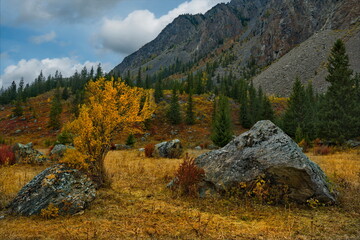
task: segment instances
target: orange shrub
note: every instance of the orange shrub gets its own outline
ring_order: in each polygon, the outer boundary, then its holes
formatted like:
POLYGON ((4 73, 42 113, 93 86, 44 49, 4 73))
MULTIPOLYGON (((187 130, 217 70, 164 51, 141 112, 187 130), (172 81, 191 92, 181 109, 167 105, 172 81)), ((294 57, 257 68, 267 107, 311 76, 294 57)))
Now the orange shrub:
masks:
POLYGON ((145 156, 149 158, 153 157, 153 153, 155 148, 155 144, 147 144, 145 147, 145 156))
POLYGON ((175 180, 175 188, 178 188, 183 195, 196 196, 198 195, 198 191, 199 187, 198 185, 203 179, 205 175, 205 171, 201 168, 197 167, 195 163, 195 159, 190 157, 186 156, 184 160, 179 167, 176 173, 175 180))
POLYGON ((313 150, 313 154, 316 155, 327 155, 333 152, 333 148, 326 145, 321 145, 319 146, 314 146, 313 150))
POLYGON ((0 148, 0 165, 11 164, 15 164, 15 155, 11 148, 11 146, 5 145, 1 145, 0 148))

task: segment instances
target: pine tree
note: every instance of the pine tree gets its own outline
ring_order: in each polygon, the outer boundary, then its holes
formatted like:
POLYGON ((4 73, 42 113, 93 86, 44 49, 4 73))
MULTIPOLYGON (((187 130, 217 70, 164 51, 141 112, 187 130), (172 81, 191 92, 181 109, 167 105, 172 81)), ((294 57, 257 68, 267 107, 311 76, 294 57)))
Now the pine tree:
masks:
POLYGON ((285 112, 282 120, 283 122, 283 127, 285 132, 290 136, 294 138, 295 137, 296 129, 299 127, 304 130, 304 122, 306 114, 306 107, 305 105, 306 101, 306 97, 305 90, 300 81, 299 78, 296 78, 291 95, 288 102, 288 106, 285 112))
POLYGON ((263 111, 261 115, 261 120, 267 120, 274 121, 275 117, 273 108, 272 107, 271 103, 269 99, 265 94, 263 97, 263 104, 262 102, 263 107, 262 111, 263 111))
POLYGON ((162 100, 163 96, 162 84, 161 80, 158 80, 155 85, 155 89, 154 94, 155 102, 158 103, 162 100))
POLYGON ((188 103, 186 111, 186 123, 189 125, 193 125, 195 122, 195 118, 193 108, 193 100, 191 91, 188 95, 188 103))
POLYGON ((136 140, 133 134, 129 134, 128 138, 127 139, 125 144, 128 146, 129 146, 133 147, 136 141, 136 140))
POLYGON ((359 117, 356 110, 358 105, 356 93, 356 80, 352 76, 352 71, 349 67, 349 61, 344 44, 341 40, 337 40, 332 48, 330 56, 328 59, 328 70, 329 74, 326 78, 326 81, 330 83, 321 105, 319 117, 319 133, 321 137, 334 142, 342 142, 347 139, 358 136, 359 132, 354 131, 357 127, 359 117))
POLYGON ((244 93, 243 91, 243 96, 241 100, 240 98, 240 122, 243 128, 249 128, 252 126, 249 114, 248 107, 248 102, 247 91, 245 91, 244 93))
POLYGON ((63 100, 67 100, 69 98, 69 94, 68 89, 66 86, 63 90, 62 94, 62 98, 63 100))
POLYGON ((17 117, 19 117, 23 115, 23 113, 22 102, 20 98, 18 96, 18 98, 15 102, 15 107, 13 111, 13 115, 17 117))
POLYGON ((212 126, 212 130, 211 139, 214 143, 216 145, 220 147, 222 147, 229 143, 232 138, 233 134, 232 130, 230 114, 230 109, 229 105, 228 98, 222 95, 219 98, 217 105, 217 110, 214 117, 212 126))
POLYGON ((167 113, 167 117, 171 123, 175 125, 181 123, 181 118, 180 105, 178 101, 178 97, 177 95, 176 88, 174 88, 173 91, 170 104, 167 113))
POLYGON ((139 66, 138 73, 136 80, 136 86, 139 87, 143 87, 142 77, 141 73, 141 69, 139 66))
POLYGON ((49 126, 55 130, 56 130, 60 129, 61 125, 60 117, 62 110, 61 100, 60 91, 58 87, 55 91, 55 94, 52 100, 51 110, 50 111, 50 115, 49 126))

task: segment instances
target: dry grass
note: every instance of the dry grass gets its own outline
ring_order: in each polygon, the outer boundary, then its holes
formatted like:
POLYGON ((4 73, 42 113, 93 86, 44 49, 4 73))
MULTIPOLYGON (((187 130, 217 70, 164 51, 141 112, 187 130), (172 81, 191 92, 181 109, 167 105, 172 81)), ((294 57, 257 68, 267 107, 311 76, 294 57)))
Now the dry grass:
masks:
MULTIPOLYGON (((137 151, 118 151, 109 153, 106 161, 108 172, 112 179, 112 185, 110 189, 103 189, 99 191, 96 199, 90 208, 81 215, 65 217, 49 220, 45 220, 39 217, 12 217, 8 216, 0 221, 0 239, 360 239, 360 212, 356 205, 355 198, 360 199, 360 193, 355 191, 360 182, 359 175, 360 170, 359 155, 355 152, 334 154, 327 156, 310 156, 313 160, 319 163, 335 184, 342 184, 340 177, 350 184, 350 188, 339 188, 340 193, 344 194, 344 190, 350 191, 351 198, 341 198, 340 206, 320 207, 312 210, 305 206, 267 206, 248 201, 228 199, 197 199, 182 197, 164 188, 174 174, 181 161, 180 159, 150 159, 145 157, 137 151)), ((45 167, 14 166, 0 168, 0 189, 5 201, 9 201, 16 193, 22 185, 45 167)), ((189 154, 194 155, 200 153, 194 151, 189 154)))

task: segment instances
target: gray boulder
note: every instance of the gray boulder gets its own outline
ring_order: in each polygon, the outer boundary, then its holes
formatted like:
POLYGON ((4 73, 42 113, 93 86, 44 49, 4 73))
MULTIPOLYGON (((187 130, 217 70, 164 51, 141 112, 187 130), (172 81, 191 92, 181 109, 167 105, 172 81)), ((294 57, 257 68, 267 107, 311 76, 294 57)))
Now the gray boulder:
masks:
POLYGON ((131 146, 122 144, 115 144, 115 150, 127 150, 133 148, 131 146))
POLYGON ((40 214, 42 209, 46 209, 51 204, 58 209, 58 214, 61 215, 74 214, 84 210, 95 197, 96 192, 94 183, 84 174, 77 170, 68 168, 61 164, 58 164, 46 169, 37 176, 22 188, 14 200, 7 206, 9 214, 28 216, 40 214))
POLYGON ((172 158, 178 158, 182 156, 183 150, 182 145, 179 139, 175 139, 167 142, 163 142, 155 145, 154 150, 153 156, 155 157, 172 158))
POLYGON ((195 160, 196 164, 204 169, 206 174, 205 181, 212 184, 217 191, 225 191, 241 183, 251 182, 256 180, 260 176, 265 176, 273 180, 271 184, 282 184, 288 186, 289 190, 288 196, 290 200, 302 203, 313 197, 322 202, 335 202, 335 197, 331 192, 324 173, 317 164, 308 159, 294 141, 279 128, 270 121, 264 120, 256 123, 249 131, 244 133, 237 137, 224 147, 218 150, 211 151, 200 156, 195 160))
POLYGON ((33 145, 31 142, 27 144, 23 144, 19 143, 14 144, 13 149, 15 155, 16 163, 23 163, 38 164, 42 164, 50 160, 45 155, 39 151, 35 149, 33 149, 33 145))
POLYGON ((53 147, 53 148, 50 152, 50 157, 51 155, 52 159, 58 159, 64 156, 65 153, 67 149, 76 149, 72 146, 71 146, 60 144, 58 144, 53 147))

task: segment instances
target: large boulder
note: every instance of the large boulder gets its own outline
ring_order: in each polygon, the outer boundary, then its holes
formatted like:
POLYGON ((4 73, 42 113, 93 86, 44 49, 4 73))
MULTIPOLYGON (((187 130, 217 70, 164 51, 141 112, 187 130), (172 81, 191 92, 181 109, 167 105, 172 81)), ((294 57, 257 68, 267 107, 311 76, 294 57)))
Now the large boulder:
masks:
POLYGON ((182 145, 179 139, 175 139, 167 142, 163 142, 155 145, 153 155, 154 157, 173 158, 178 158, 182 156, 183 150, 182 145))
POLYGON ((16 143, 13 147, 13 151, 15 155, 16 163, 23 163, 38 164, 42 164, 50 160, 44 155, 44 154, 37 150, 33 148, 33 144, 31 142, 27 144, 16 143))
POLYGON ((47 168, 22 188, 14 200, 7 206, 9 214, 29 216, 33 215, 40 214, 42 209, 47 209, 50 205, 58 209, 57 215, 61 215, 74 214, 84 210, 95 197, 96 192, 94 183, 83 173, 77 170, 68 168, 61 164, 57 164, 48 168, 47 168))
POLYGON ((64 156, 65 153, 67 149, 76 149, 72 146, 71 146, 60 144, 56 144, 52 149, 50 152, 50 156, 51 158, 56 160, 59 159, 64 156))
POLYGON ((265 176, 271 180, 273 184, 282 184, 288 186, 288 197, 292 200, 303 203, 309 199, 314 198, 322 202, 335 202, 335 197, 331 192, 324 173, 317 164, 313 162, 305 155, 294 141, 279 128, 270 121, 264 120, 256 123, 249 131, 244 133, 237 137, 224 147, 204 154, 198 157, 194 162, 205 170, 205 181, 211 184, 220 192, 228 190, 234 186, 238 186, 242 183, 253 182, 261 176, 265 176))

